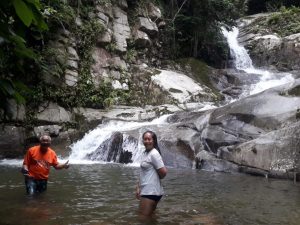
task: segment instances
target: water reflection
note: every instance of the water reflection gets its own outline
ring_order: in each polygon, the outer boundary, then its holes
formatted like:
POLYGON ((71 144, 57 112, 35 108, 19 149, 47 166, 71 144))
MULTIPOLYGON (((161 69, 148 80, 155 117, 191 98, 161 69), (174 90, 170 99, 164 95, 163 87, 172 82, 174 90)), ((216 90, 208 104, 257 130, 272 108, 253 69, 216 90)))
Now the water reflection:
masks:
POLYGON ((300 224, 300 207, 299 184, 294 185, 291 181, 279 180, 269 180, 259 177, 253 177, 240 174, 234 175, 193 170, 187 170, 169 169, 168 177, 163 181, 167 195, 163 197, 153 218, 147 221, 137 216, 138 202, 134 196, 135 185, 138 177, 139 169, 115 164, 98 165, 74 165, 67 171, 51 172, 47 192, 32 198, 26 196, 22 177, 17 168, 1 166, 0 189, 0 224, 48 225, 55 224, 84 224, 91 225, 122 224, 138 225, 142 224, 177 225, 223 225, 227 224, 234 225, 245 225, 275 224, 296 225, 300 224))

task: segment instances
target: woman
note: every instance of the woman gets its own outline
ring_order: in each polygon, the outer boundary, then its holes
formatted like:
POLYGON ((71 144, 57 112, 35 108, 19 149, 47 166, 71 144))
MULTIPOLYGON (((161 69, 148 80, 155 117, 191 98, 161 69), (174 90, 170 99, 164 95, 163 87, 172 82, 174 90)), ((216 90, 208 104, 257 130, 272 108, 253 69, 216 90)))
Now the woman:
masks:
POLYGON ((139 209, 140 213, 144 216, 150 216, 155 210, 157 205, 163 194, 163 188, 160 179, 163 179, 167 175, 167 170, 164 164, 158 148, 157 137, 155 133, 151 131, 147 131, 142 135, 143 143, 145 147, 145 151, 143 154, 141 164, 140 178, 136 188, 136 197, 140 200, 139 209))

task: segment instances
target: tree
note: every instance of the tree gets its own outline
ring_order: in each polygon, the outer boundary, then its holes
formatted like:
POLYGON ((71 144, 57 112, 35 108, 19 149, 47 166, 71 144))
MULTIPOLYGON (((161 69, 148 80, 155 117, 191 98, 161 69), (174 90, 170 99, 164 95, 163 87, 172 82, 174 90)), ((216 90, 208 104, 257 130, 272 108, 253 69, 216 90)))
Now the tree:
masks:
POLYGON ((221 36, 220 29, 221 25, 227 24, 228 25, 233 25, 235 20, 243 14, 246 8, 246 0, 200 0, 202 1, 194 0, 173 0, 168 2, 170 10, 168 16, 171 22, 169 25, 173 28, 169 29, 173 32, 170 39, 173 50, 172 54, 178 57, 183 56, 187 57, 188 56, 203 58, 209 61, 218 55, 219 48, 222 48, 220 40, 221 36), (174 7, 178 7, 175 10, 174 7))
POLYGON ((42 37, 41 33, 48 29, 43 17, 41 5, 39 0, 6 0, 4 1, 0 1, 0 99, 1 103, 0 108, 5 109, 7 101, 11 98, 15 99, 17 103, 24 103, 25 99, 20 92, 27 90, 25 85, 19 80, 25 72, 27 67, 31 66, 29 62, 36 60, 36 54, 34 53, 34 49, 28 46, 28 40, 33 39, 41 39, 42 37))

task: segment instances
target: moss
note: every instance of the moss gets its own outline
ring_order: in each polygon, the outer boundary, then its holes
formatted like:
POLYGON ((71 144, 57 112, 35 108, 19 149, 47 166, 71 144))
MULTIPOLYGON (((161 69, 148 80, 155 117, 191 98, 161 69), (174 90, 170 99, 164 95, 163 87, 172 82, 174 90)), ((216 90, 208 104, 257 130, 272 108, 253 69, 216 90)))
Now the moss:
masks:
POLYGON ((258 26, 259 28, 259 32, 262 34, 275 33, 282 37, 288 36, 292 34, 299 33, 300 31, 300 8, 294 7, 288 8, 282 7, 280 11, 278 12, 273 13, 269 16, 259 20, 255 22, 258 26))

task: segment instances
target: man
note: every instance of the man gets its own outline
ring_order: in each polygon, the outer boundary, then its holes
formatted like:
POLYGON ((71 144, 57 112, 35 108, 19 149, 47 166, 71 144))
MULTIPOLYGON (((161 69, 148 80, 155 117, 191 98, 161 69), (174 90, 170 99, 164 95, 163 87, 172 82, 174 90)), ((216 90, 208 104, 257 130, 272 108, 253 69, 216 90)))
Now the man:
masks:
POLYGON ((36 193, 40 193, 46 191, 47 187, 47 182, 50 170, 50 166, 52 166, 56 169, 68 169, 69 167, 68 161, 63 164, 58 163, 56 153, 49 147, 51 143, 51 139, 49 135, 44 135, 40 137, 40 145, 30 148, 25 155, 22 170, 22 172, 25 177, 25 181, 26 189, 27 193, 31 195, 36 193))

